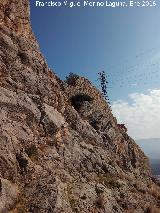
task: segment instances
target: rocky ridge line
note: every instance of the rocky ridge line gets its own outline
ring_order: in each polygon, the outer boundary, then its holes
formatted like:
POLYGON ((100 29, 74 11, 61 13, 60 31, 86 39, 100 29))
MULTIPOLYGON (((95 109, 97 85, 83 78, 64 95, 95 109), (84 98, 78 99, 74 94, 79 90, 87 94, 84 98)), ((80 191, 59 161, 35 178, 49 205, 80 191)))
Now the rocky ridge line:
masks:
POLYGON ((128 135, 125 129, 118 125, 116 120, 113 116, 109 106, 104 100, 100 92, 85 78, 76 76, 70 79, 68 83, 61 81, 48 67, 40 51, 31 29, 29 15, 29 0, 3 0, 0 4, 0 134, 0 212, 6 212, 19 213, 23 212, 40 213, 58 213, 62 212, 69 213, 75 212, 90 213, 114 213, 133 212, 137 213, 148 212, 157 212, 160 207, 160 197, 158 184, 151 174, 148 160, 142 151, 128 135))

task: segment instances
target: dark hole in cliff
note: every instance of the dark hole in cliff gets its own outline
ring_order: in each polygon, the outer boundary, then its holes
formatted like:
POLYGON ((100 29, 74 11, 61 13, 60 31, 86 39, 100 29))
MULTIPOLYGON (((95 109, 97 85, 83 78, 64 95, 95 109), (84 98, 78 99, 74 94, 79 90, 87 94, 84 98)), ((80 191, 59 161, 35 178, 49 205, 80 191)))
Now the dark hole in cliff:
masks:
POLYGON ((24 150, 26 151, 26 152, 28 156, 32 159, 37 159, 38 158, 38 154, 37 147, 33 144, 32 144, 24 150))
POLYGON ((73 96, 70 98, 72 106, 78 111, 79 111, 79 110, 84 103, 87 102, 91 103, 93 100, 93 98, 86 94, 78 94, 74 96, 73 96))
POLYGON ((20 167, 22 173, 27 171, 28 160, 24 158, 22 154, 20 153, 21 154, 17 153, 16 156, 16 158, 20 167))
POLYGON ((104 206, 104 198, 102 194, 100 194, 96 201, 96 206, 99 208, 103 208, 104 206))
POLYGON ((12 12, 10 7, 9 6, 5 8, 4 12, 4 16, 10 17, 9 16, 11 13, 12 12))
POLYGON ((18 54, 17 54, 20 58, 21 62, 26 65, 29 64, 29 59, 28 55, 24 52, 18 52, 18 54))

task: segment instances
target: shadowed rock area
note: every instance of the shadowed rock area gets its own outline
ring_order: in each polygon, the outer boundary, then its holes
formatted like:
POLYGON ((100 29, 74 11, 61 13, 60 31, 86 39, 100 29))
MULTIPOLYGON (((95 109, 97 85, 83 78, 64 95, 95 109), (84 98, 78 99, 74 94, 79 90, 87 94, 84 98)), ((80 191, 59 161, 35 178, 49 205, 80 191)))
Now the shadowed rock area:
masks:
POLYGON ((110 108, 103 98, 102 94, 85 78, 77 76, 70 76, 66 82, 61 81, 48 67, 41 53, 40 53, 38 44, 31 30, 29 16, 29 0, 3 0, 0 4, 0 212, 5 213, 23 213, 27 212, 32 213, 71 213, 75 212, 82 213, 137 213, 150 212, 155 213, 160 211, 160 190, 159 183, 152 177, 148 160, 144 154, 131 138, 127 134, 126 129, 119 125, 113 116, 110 108))

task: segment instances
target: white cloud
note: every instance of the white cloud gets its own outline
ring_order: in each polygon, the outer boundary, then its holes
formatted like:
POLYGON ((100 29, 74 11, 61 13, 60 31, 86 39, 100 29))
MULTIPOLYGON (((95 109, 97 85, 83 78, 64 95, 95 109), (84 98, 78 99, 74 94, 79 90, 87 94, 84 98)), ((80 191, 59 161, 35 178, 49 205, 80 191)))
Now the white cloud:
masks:
POLYGON ((132 101, 132 104, 129 103, 121 100, 119 100, 113 103, 112 106, 113 113, 116 117, 119 123, 124 123, 128 129, 128 131, 129 135, 135 139, 150 138, 160 138, 160 90, 156 89, 152 90, 148 90, 148 94, 138 93, 134 93, 129 95, 129 97, 132 101))

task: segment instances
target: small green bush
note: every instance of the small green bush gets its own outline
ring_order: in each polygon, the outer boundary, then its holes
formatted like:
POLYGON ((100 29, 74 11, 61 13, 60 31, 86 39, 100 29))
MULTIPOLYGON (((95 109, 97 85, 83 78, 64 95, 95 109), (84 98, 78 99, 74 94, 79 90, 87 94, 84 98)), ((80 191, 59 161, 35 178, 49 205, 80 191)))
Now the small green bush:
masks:
POLYGON ((76 80, 80 77, 78 75, 71 72, 70 72, 68 76, 66 78, 66 83, 72 86, 75 86, 76 84, 76 80))

